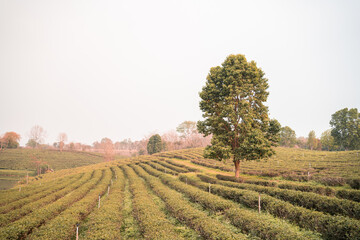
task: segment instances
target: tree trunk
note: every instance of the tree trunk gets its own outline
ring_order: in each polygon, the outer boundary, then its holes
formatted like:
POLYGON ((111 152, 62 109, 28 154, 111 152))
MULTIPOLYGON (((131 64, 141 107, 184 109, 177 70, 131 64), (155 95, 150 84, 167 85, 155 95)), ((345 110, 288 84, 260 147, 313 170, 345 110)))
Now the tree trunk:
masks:
POLYGON ((234 162, 235 166, 235 177, 238 178, 240 177, 240 161, 239 160, 235 160, 234 162))

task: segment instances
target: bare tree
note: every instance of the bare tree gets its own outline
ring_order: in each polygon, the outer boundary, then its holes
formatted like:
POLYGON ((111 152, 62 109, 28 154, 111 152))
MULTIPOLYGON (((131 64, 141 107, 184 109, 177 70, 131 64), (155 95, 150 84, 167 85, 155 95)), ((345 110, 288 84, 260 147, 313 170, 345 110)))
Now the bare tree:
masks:
POLYGON ((67 134, 65 133, 60 133, 58 137, 59 145, 60 152, 62 152, 63 149, 66 141, 67 141, 67 134))
POLYGON ((114 145, 111 139, 107 138, 103 138, 101 141, 101 146, 104 151, 104 160, 107 161, 112 161, 114 157, 114 145))
POLYGON ((46 136, 46 132, 41 126, 37 125, 36 125, 32 127, 29 134, 29 138, 35 142, 36 143, 35 146, 36 148, 39 144, 43 143, 44 139, 46 136))

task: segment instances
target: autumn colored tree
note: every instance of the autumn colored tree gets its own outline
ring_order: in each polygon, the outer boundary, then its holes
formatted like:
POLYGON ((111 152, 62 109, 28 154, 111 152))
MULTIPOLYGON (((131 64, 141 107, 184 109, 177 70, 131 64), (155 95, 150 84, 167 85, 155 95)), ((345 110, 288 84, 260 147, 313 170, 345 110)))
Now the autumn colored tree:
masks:
POLYGON ((102 150, 103 148, 104 154, 104 159, 106 162, 111 161, 114 159, 114 145, 111 139, 107 138, 103 138, 100 143, 102 150))
POLYGON ((290 147, 294 147, 294 146, 296 143, 296 135, 294 130, 287 126, 283 127, 282 127, 280 131, 280 144, 281 146, 290 147))
POLYGON ((0 146, 1 144, 1 148, 18 148, 21 137, 20 135, 14 132, 6 132, 3 137, 2 137, 0 141, 1 141, 0 146))
POLYGON ((59 145, 58 144, 60 151, 61 153, 65 145, 65 143, 67 140, 67 134, 65 133, 60 133, 58 137, 59 145))
POLYGON ((37 125, 36 125, 32 127, 29 135, 29 139, 30 139, 28 143, 31 142, 35 142, 35 144, 34 148, 38 146, 42 143, 43 143, 44 139, 46 136, 46 132, 41 126, 37 125), (33 141, 30 141, 31 140, 33 141))
POLYGON ((334 138, 335 144, 339 146, 341 150, 353 150, 360 149, 360 114, 356 108, 351 109, 345 108, 334 113, 331 117, 330 124, 332 128, 331 134, 334 138))
POLYGON ((240 172, 240 161, 247 161, 268 158, 275 153, 272 147, 276 145, 279 140, 280 125, 278 121, 269 119, 268 114, 268 109, 264 104, 267 100, 268 94, 268 80, 264 77, 265 73, 258 67, 254 61, 248 62, 244 55, 229 55, 222 65, 211 68, 205 85, 200 93, 200 108, 203 112, 204 121, 199 121, 197 125, 199 132, 207 136, 212 134, 211 146, 206 147, 204 156, 220 160, 232 158, 235 166, 235 175, 238 179, 240 172))
POLYGON ((154 134, 156 135, 151 136, 148 142, 147 146, 147 150, 150 155, 155 153, 160 152, 163 150, 164 145, 159 134, 154 134))

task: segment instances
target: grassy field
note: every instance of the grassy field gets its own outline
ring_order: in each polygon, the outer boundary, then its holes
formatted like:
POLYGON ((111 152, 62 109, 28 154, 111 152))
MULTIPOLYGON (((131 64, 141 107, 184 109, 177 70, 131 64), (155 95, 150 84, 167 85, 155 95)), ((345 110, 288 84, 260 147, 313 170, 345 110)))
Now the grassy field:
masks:
POLYGON ((360 239, 360 190, 354 189, 346 181, 333 187, 319 181, 329 172, 334 174, 337 178, 356 179, 359 163, 356 152, 328 153, 279 148, 277 156, 266 162, 246 162, 242 164, 243 172, 240 180, 234 178, 230 163, 223 164, 202 158, 202 149, 191 149, 118 160, 69 169, 58 170, 54 173, 45 174, 40 178, 8 190, 0 191, 0 239, 75 239, 77 225, 80 239, 360 239), (287 174, 303 173, 310 160, 314 170, 328 162, 325 168, 313 173, 314 177, 305 181, 298 179, 290 181, 287 174), (269 177, 272 170, 277 173, 269 177), (347 166, 343 161, 350 161, 347 166), (266 170, 270 174, 263 174, 266 170))

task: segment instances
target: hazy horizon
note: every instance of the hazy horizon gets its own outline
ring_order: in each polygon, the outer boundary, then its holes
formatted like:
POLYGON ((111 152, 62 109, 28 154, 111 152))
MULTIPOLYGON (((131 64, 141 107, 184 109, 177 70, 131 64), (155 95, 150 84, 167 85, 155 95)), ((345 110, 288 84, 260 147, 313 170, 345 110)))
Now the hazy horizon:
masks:
POLYGON ((91 144, 105 137, 118 141, 128 138, 139 140, 153 132, 163 133, 176 128, 184 120, 196 121, 201 119, 198 94, 205 83, 209 68, 220 65, 229 54, 244 54, 248 61, 253 60, 262 68, 269 80, 269 96, 267 104, 271 118, 275 118, 284 126, 288 126, 295 130, 297 137, 306 135, 314 129, 318 138, 328 128, 331 114, 346 107, 360 109, 360 83, 357 71, 360 67, 360 1, 135 1, 10 1, 0 0, 0 100, 2 104, 0 123, 0 135, 12 130, 22 135, 21 146, 29 140, 27 134, 34 125, 40 125, 48 132, 46 143, 53 144, 61 132, 67 133, 69 141, 91 144))

